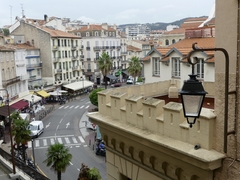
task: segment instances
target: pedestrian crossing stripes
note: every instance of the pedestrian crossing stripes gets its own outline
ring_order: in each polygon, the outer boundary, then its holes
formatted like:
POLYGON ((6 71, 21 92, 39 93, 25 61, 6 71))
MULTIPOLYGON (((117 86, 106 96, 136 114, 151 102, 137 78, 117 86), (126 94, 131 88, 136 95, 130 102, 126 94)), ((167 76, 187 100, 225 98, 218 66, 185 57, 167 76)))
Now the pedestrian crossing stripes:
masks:
MULTIPOLYGON (((70 146, 78 146, 85 143, 85 141, 82 136, 73 136, 67 135, 69 136, 57 137, 50 137, 34 139, 33 144, 35 149, 36 148, 48 148, 48 146, 53 145, 56 143, 65 144, 63 145, 70 146)), ((28 148, 32 148, 32 143, 30 140, 28 143, 28 148)))
POLYGON ((66 106, 61 106, 57 108, 60 109, 84 109, 82 108, 88 109, 89 107, 89 105, 84 105, 80 106, 78 105, 73 106, 75 105, 70 106, 68 105, 64 105, 66 106))

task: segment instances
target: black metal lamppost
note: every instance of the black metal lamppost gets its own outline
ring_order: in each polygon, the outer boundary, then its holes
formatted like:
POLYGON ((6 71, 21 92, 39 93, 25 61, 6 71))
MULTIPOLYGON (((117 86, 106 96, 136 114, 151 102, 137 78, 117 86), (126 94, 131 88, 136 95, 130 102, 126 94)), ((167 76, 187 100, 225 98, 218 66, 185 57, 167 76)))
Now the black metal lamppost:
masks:
POLYGON ((83 89, 84 91, 84 77, 82 76, 80 77, 82 81, 83 89))
MULTIPOLYGON (((11 150, 11 157, 13 172, 13 174, 16 174, 15 164, 14 153, 13 145, 12 132, 12 121, 10 117, 10 110, 9 101, 9 97, 8 90, 6 89, 0 89, 0 91, 5 91, 7 95, 7 99, 6 102, 8 103, 7 107, 8 105, 8 110, 9 126, 10 126, 9 129, 10 136, 11 150)), ((2 100, 3 102, 3 99, 2 100)), ((1 103, 2 105, 2 102, 1 103)))
POLYGON ((188 53, 187 58, 188 59, 188 63, 192 65, 192 74, 190 75, 190 79, 185 82, 182 88, 179 93, 180 93, 182 101, 183 107, 184 115, 187 119, 187 121, 190 125, 191 128, 193 124, 194 124, 196 120, 200 115, 200 114, 205 96, 207 93, 204 89, 201 82, 200 82, 196 79, 196 75, 194 75, 194 66, 198 61, 199 60, 195 57, 193 58, 197 61, 194 63, 192 63, 191 58, 192 54, 196 52, 213 51, 220 51, 224 54, 225 58, 225 96, 224 101, 225 99, 224 110, 224 152, 227 153, 227 136, 230 134, 234 134, 235 132, 236 131, 232 131, 228 132, 228 95, 230 94, 237 93, 233 91, 229 93, 229 56, 227 51, 223 48, 198 48, 194 46, 198 43, 194 43, 193 42, 192 47, 193 50, 188 53), (190 121, 189 118, 193 118, 193 121, 190 121))
POLYGON ((33 117, 35 117, 34 108, 34 95, 31 96, 32 102, 32 111, 33 117))

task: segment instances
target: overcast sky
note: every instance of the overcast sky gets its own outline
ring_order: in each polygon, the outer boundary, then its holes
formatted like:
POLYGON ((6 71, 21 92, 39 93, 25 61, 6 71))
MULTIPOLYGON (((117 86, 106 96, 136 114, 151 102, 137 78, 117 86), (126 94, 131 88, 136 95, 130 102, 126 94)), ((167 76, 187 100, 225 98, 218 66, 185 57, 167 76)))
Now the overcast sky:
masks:
POLYGON ((216 0, 0 0, 0 27, 14 23, 16 16, 22 17, 22 8, 27 18, 38 19, 43 19, 45 13, 50 17, 53 16, 61 18, 70 18, 74 20, 78 19, 88 23, 104 23, 120 25, 120 24, 139 23, 146 23, 165 22, 169 23, 183 18, 190 17, 208 16, 215 1, 216 0))

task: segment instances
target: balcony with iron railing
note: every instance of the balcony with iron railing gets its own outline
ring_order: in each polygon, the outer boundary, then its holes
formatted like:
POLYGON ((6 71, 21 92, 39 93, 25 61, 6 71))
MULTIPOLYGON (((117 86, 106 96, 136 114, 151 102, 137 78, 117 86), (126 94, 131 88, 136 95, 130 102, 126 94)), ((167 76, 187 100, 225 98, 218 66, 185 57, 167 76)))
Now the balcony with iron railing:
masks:
POLYGON ((127 55, 127 52, 121 52, 122 55, 127 55))
POLYGON ((116 47, 119 51, 121 48, 121 46, 116 46, 116 47))
POLYGON ((78 60, 77 59, 77 57, 79 56, 73 56, 71 57, 72 61, 78 60))
POLYGON ((185 37, 188 38, 202 38, 211 37, 215 37, 215 27, 202 27, 200 28, 186 29, 185 32, 185 37))
POLYGON ((73 67, 72 68, 73 71, 77 71, 81 69, 80 68, 78 65, 73 67))
POLYGON ((77 46, 71 46, 71 50, 76 50, 77 46))
POLYGON ((83 50, 84 46, 82 45, 78 48, 81 50, 83 50))
POLYGON ((90 47, 86 47, 86 50, 90 50, 90 47))
POLYGON ((58 51, 59 49, 59 47, 57 46, 53 46, 52 49, 54 51, 58 51))
POLYGON ((87 72, 92 72, 91 69, 87 69, 87 72))
POLYGON ((18 82, 20 81, 20 76, 17 76, 17 77, 6 80, 2 80, 2 84, 4 87, 18 82))
POLYGON ((53 62, 56 63, 60 61, 60 57, 53 57, 53 62))
POLYGON ((87 58, 87 61, 91 61, 91 58, 87 58))
POLYGON ((99 58, 94 58, 95 63, 99 58))
POLYGON ((54 69, 55 74, 62 73, 62 69, 54 69))
POLYGON ((37 68, 41 68, 42 67, 42 63, 37 63, 33 64, 28 64, 26 65, 27 69, 37 68))
POLYGON ((30 75, 28 81, 32 81, 36 80, 37 75, 36 77, 36 75, 32 75, 31 77, 30 75))
POLYGON ((101 49, 101 47, 100 46, 97 46, 93 47, 93 50, 96 51, 100 51, 101 49))

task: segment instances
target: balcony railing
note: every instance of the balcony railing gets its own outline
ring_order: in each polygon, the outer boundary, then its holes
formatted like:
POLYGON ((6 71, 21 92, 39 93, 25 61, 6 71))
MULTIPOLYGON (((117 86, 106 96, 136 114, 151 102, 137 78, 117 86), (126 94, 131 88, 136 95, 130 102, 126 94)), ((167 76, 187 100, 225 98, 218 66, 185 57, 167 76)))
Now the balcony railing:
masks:
POLYGON ((116 47, 119 51, 121 48, 121 46, 116 46, 116 47))
POLYGON ((77 46, 71 46, 71 50, 76 50, 77 46))
POLYGON ((95 63, 99 58, 94 58, 95 63))
POLYGON ((86 47, 86 50, 90 50, 90 47, 86 47))
POLYGON ((84 57, 84 55, 80 55, 80 58, 83 59, 84 57))
POLYGON ((20 81, 20 76, 17 76, 17 77, 10 79, 6 80, 2 80, 2 82, 3 86, 7 86, 18 82, 20 81))
POLYGON ((84 46, 82 45, 78 48, 81 50, 83 50, 84 46))
POLYGON ((62 73, 62 69, 55 69, 55 74, 60 73, 62 73))
POLYGON ((122 55, 127 55, 127 52, 121 52, 122 55))
POLYGON ((87 72, 91 72, 91 69, 87 69, 87 72))
POLYGON ((21 75, 20 78, 20 80, 27 80, 28 79, 28 75, 26 73, 25 75, 21 75))
POLYGON ((79 66, 76 66, 72 67, 72 70, 75 71, 80 69, 79 66))
POLYGON ((100 51, 101 49, 101 47, 100 46, 96 46, 92 49, 94 49, 94 51, 100 51))
POLYGON ((91 58, 87 58, 87 61, 91 61, 91 58))
POLYGON ((73 61, 77 60, 77 56, 73 56, 71 57, 72 61, 73 61))
POLYGON ((53 46, 52 49, 54 51, 56 51, 60 48, 57 46, 53 46))
POLYGON ((37 63, 35 64, 28 64, 26 65, 27 69, 32 68, 42 67, 42 63, 37 63))
POLYGON ((55 63, 59 62, 60 58, 58 57, 54 57, 53 60, 54 64, 55 63))

